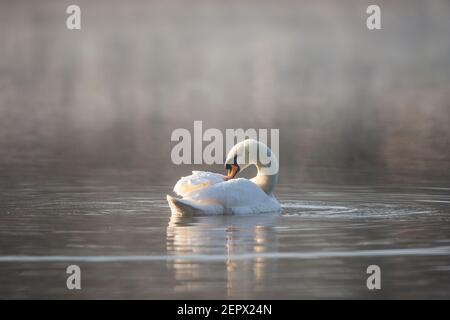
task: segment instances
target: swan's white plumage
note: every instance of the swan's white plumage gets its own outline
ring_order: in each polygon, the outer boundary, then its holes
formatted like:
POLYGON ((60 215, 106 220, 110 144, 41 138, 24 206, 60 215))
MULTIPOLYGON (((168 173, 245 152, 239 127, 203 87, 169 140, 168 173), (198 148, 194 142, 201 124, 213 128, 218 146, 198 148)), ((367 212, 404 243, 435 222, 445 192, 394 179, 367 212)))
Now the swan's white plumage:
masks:
POLYGON ((274 154, 264 143, 251 139, 247 139, 236 144, 229 152, 225 161, 230 179, 225 180, 225 176, 211 172, 193 171, 192 175, 180 179, 175 186, 173 191, 183 198, 177 198, 167 195, 167 200, 173 215, 203 215, 238 214, 277 213, 281 211, 281 207, 272 192, 278 180, 278 159, 274 154), (258 173, 256 177, 250 180, 241 178, 235 179, 237 173, 252 164, 256 166, 258 173), (263 161, 261 154, 269 157, 268 162, 263 161), (255 152, 259 150, 259 155, 255 152))
POLYGON ((174 214, 191 215, 234 214, 249 214, 275 212, 279 212, 281 208, 278 202, 272 195, 268 195, 252 181, 242 178, 225 181, 223 175, 209 172, 193 171, 192 175, 180 179, 174 187, 174 191, 183 198, 179 199, 169 196, 167 198, 170 206, 174 214))
POLYGON ((224 181, 225 176, 216 173, 199 171, 193 171, 192 175, 181 178, 176 184, 173 190, 178 195, 183 197, 192 192, 224 181))

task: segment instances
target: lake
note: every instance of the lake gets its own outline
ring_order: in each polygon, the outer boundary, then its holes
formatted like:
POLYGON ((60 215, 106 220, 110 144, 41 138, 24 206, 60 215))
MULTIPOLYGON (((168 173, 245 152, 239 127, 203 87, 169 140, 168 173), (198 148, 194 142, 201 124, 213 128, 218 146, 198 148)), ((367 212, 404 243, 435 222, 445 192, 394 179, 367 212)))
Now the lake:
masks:
POLYGON ((323 298, 450 298, 450 2, 410 0, 381 1, 382 30, 367 30, 367 2, 355 0, 291 1, 138 0, 76 1, 81 9, 81 30, 67 30, 67 2, 50 0, 0 1, 0 298, 141 298, 145 299, 256 298, 278 299, 323 298), (280 182, 274 192, 284 208, 280 215, 172 218, 165 198, 181 175, 188 175, 192 169, 225 173, 223 166, 176 165, 171 159, 172 135, 177 129, 187 129, 195 137, 194 122, 201 120, 205 129, 216 129, 224 135, 228 129, 279 130, 280 182), (66 268, 72 264, 81 267, 81 290, 68 290, 66 268), (367 289, 367 267, 377 265, 381 272, 381 290, 367 289))
POLYGON ((65 299, 84 298, 198 299, 213 298, 239 299, 368 298, 450 298, 450 187, 442 183, 423 182, 415 185, 374 183, 370 185, 356 184, 307 183, 281 180, 275 194, 282 204, 283 212, 279 215, 173 218, 164 196, 173 188, 170 184, 151 185, 145 183, 145 179, 135 174, 102 174, 92 177, 35 176, 31 173, 22 183, 6 183, 9 179, 2 179, 1 191, 0 240, 0 298, 61 298, 65 299), (66 286, 66 268, 73 263, 81 268, 81 290, 68 290, 66 286), (378 265, 381 270, 381 290, 369 290, 366 285, 369 265, 378 265))

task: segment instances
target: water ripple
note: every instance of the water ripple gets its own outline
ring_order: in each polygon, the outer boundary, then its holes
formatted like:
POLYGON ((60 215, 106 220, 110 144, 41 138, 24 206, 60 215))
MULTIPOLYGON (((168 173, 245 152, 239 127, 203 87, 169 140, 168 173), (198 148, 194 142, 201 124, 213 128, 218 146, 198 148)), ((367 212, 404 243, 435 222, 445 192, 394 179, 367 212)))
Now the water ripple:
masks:
POLYGON ((256 253, 234 254, 230 255, 218 254, 159 255, 135 255, 95 256, 36 256, 24 255, 0 256, 0 262, 97 262, 135 262, 158 261, 178 261, 180 260, 205 262, 216 261, 226 261, 233 260, 235 261, 261 259, 302 259, 300 260, 331 258, 373 257, 406 256, 446 256, 450 255, 450 246, 439 246, 441 247, 394 249, 371 250, 335 251, 297 252, 276 252, 256 253))

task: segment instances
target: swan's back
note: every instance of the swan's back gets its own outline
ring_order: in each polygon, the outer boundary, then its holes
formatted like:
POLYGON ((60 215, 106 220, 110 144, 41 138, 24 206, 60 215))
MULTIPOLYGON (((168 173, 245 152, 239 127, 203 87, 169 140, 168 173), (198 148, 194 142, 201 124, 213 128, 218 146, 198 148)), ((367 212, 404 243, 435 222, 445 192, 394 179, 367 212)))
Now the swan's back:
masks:
POLYGON ((208 172, 202 172, 194 171, 193 175, 181 178, 173 190, 184 198, 179 199, 168 196, 169 204, 173 212, 179 215, 197 215, 220 214, 250 214, 276 212, 280 212, 280 206, 278 202, 272 195, 268 195, 252 181, 242 178, 225 181, 222 175, 208 172))
POLYGON ((224 182, 224 176, 220 174, 210 172, 198 171, 193 171, 192 175, 181 178, 176 184, 173 191, 180 196, 184 197, 193 192, 209 187, 218 183, 224 182))

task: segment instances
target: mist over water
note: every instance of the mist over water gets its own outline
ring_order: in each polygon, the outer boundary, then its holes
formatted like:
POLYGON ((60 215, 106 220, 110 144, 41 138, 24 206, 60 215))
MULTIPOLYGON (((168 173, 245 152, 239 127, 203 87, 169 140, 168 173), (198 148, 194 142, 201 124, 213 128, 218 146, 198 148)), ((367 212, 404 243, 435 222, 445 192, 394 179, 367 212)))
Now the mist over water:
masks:
MULTIPOLYGON (((366 27, 366 9, 369 3, 358 1, 120 1, 76 1, 82 11, 82 30, 69 32, 65 25, 67 3, 59 1, 0 1, 0 284, 0 298, 434 298, 449 298, 450 94, 450 3, 446 1, 378 1, 382 11, 382 31, 369 31, 366 27), (188 175, 193 169, 226 173, 222 165, 174 165, 171 161, 171 132, 179 127, 192 131, 195 120, 203 120, 203 129, 280 129, 280 183, 274 191, 283 208, 282 215, 258 217, 210 217, 182 219, 172 218, 165 198, 181 175, 188 175), (83 270, 83 290, 75 296, 65 288, 65 266, 77 262, 83 270), (365 270, 370 263, 380 265, 383 276, 382 292, 367 291, 365 270)), ((251 177, 255 169, 249 169, 242 176, 251 177)))
POLYGON ((1 1, 0 101, 0 141, 3 165, 23 163, 64 165, 66 171, 73 172, 78 165, 95 164, 101 167, 142 167, 169 174, 177 169, 170 161, 170 133, 177 128, 193 129, 193 120, 202 120, 204 128, 280 128, 280 164, 306 172, 312 167, 376 168, 380 173, 406 171, 413 173, 425 171, 448 175, 450 152, 450 40, 448 36, 450 4, 445 1, 382 1, 382 31, 368 31, 365 25, 366 4, 359 1, 328 1, 317 3, 302 1, 235 1, 224 3, 217 1, 133 1, 125 3, 118 1, 82 1, 82 31, 70 31, 65 28, 65 4, 55 1, 1 1))

